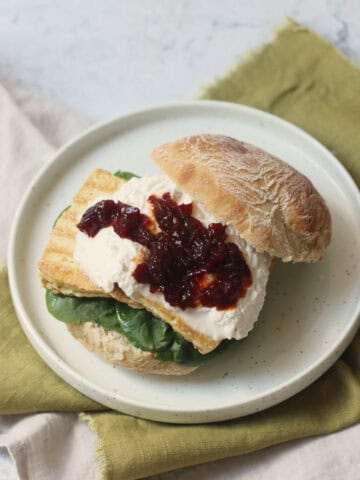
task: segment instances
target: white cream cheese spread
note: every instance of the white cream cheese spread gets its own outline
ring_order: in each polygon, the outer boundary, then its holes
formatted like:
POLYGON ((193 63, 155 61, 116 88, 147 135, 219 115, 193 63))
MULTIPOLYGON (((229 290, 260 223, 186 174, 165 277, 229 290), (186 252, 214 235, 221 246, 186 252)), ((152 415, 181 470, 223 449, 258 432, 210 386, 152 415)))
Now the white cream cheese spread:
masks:
MULTIPOLYGON (((107 292, 111 292, 116 282, 127 296, 135 300, 140 295, 157 302, 173 312, 193 329, 217 341, 234 338, 239 339, 246 337, 256 321, 264 302, 271 261, 270 255, 258 253, 228 226, 226 231, 228 240, 238 245, 252 274, 252 284, 248 289, 245 296, 239 299, 235 308, 224 310, 213 308, 202 307, 182 309, 170 305, 165 299, 162 293, 151 293, 148 285, 139 283, 135 279, 132 274, 136 267, 135 259, 145 249, 141 245, 128 239, 119 237, 114 231, 112 226, 99 231, 95 237, 90 237, 85 233, 78 231, 74 253, 74 258, 93 282, 107 292)), ((92 202, 88 207, 103 199, 110 199, 138 207, 141 212, 153 217, 150 205, 147 200, 152 195, 161 196, 168 191, 177 203, 193 203, 193 216, 200 220, 205 226, 219 221, 206 211, 204 206, 194 201, 186 194, 179 191, 174 183, 163 175, 138 178, 132 178, 110 197, 101 197, 92 202)))

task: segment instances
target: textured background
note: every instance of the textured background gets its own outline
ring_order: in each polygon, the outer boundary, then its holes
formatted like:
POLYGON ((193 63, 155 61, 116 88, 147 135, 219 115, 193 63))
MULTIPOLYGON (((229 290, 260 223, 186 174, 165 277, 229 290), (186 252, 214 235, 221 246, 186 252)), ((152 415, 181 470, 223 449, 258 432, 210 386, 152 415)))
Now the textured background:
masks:
POLYGON ((360 65, 360 6, 358 0, 220 0, 104 0, 100 1, 92 0, 0 0, 0 77, 55 99, 97 119, 101 119, 154 103, 192 98, 197 95, 202 85, 223 74, 249 49, 253 49, 271 38, 271 32, 289 16, 313 28, 336 45, 360 65))

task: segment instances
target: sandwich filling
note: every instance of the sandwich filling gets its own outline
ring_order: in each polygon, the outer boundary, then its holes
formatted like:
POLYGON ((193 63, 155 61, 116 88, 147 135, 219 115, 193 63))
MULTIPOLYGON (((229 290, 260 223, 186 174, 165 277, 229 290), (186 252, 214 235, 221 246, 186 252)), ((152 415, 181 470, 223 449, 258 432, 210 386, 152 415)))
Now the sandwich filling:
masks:
POLYGON ((188 195, 178 191, 174 183, 163 175, 131 179, 109 198, 99 198, 90 205, 79 220, 74 257, 92 281, 106 292, 111 292, 116 284, 131 298, 136 300, 140 295, 171 310, 193 329, 216 340, 246 337, 252 328, 263 305, 271 258, 267 255, 258 253, 234 232, 230 226, 224 227, 198 203, 194 202, 188 195))

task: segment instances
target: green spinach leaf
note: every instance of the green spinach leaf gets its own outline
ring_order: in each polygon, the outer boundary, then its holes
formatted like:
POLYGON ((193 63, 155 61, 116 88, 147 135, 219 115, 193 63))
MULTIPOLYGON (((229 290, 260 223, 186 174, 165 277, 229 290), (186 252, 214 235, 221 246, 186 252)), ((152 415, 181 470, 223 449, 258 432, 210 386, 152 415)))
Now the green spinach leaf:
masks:
POLYGON ((116 329, 120 332, 116 311, 114 299, 90 297, 76 297, 57 294, 47 289, 46 294, 46 303, 48 311, 57 319, 66 323, 81 323, 89 321, 99 324, 109 329, 116 329))
POLYGON ((90 321, 99 325, 106 329, 117 331, 125 336, 131 344, 145 351, 155 352, 158 359, 165 361, 172 361, 178 363, 192 365, 200 365, 222 351, 230 342, 223 341, 216 350, 206 355, 200 354, 191 343, 185 340, 181 335, 174 331, 170 325, 155 317, 145 309, 136 309, 112 299, 102 298, 72 297, 59 294, 46 290, 46 304, 49 311, 55 318, 66 323, 81 323, 90 321))
POLYGON ((116 310, 118 317, 118 321, 124 334, 132 344, 143 350, 158 352, 171 346, 174 332, 170 326, 161 320, 153 316, 151 313, 144 309, 135 309, 123 303, 116 302, 116 310))
POLYGON ((69 205, 63 209, 59 214, 55 220, 53 224, 53 228, 55 227, 58 221, 63 214, 64 213, 72 206, 70 205, 69 205))
POLYGON ((115 172, 114 175, 120 178, 127 180, 129 180, 134 177, 136 178, 140 178, 140 176, 131 172, 119 170, 115 172))

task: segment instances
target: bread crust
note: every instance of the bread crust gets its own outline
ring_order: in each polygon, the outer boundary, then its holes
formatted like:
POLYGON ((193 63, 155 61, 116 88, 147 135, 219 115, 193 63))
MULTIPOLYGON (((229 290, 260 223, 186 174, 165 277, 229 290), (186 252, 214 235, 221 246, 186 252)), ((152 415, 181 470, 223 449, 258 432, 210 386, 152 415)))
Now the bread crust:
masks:
POLYGON ((331 237, 331 218, 325 202, 308 179, 283 161, 257 147, 226 136, 205 134, 192 136, 162 145, 152 152, 152 158, 169 177, 176 183, 180 190, 185 191, 196 201, 200 202, 221 222, 233 226, 237 233, 259 252, 266 252, 285 261, 302 262, 314 262, 321 259, 331 237))
POLYGON ((117 366, 122 366, 135 371, 149 374, 172 375, 182 375, 189 374, 197 368, 196 366, 188 366, 169 361, 164 361, 158 360, 153 352, 146 352, 134 346, 128 341, 124 335, 115 331, 105 330, 102 326, 89 322, 78 324, 68 324, 67 326, 69 331, 73 336, 77 340, 88 350, 97 354, 110 363, 117 366))

